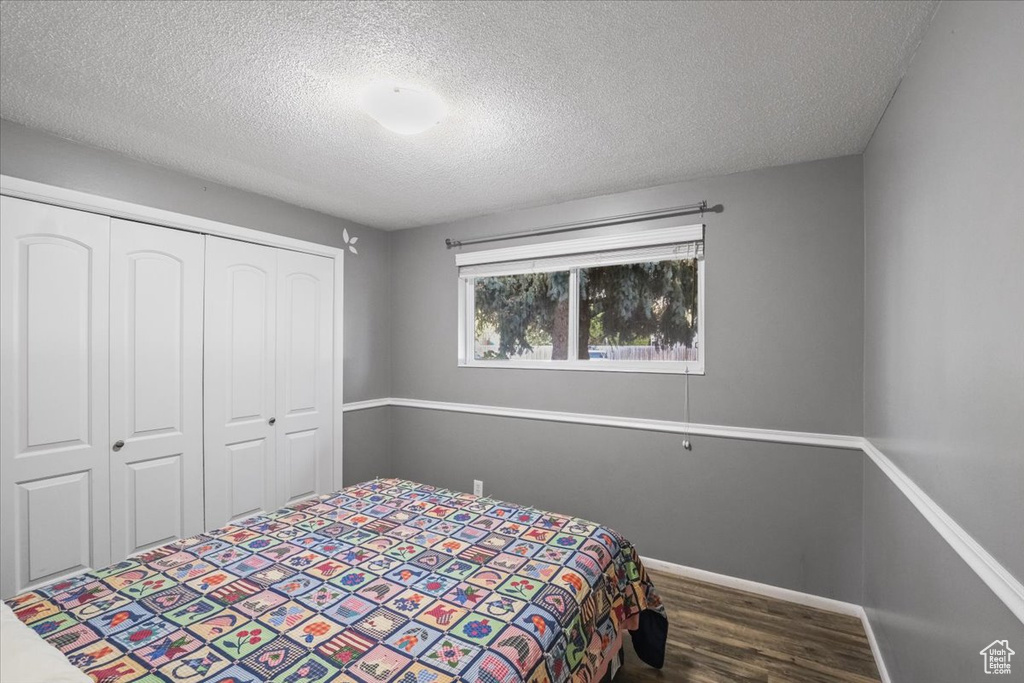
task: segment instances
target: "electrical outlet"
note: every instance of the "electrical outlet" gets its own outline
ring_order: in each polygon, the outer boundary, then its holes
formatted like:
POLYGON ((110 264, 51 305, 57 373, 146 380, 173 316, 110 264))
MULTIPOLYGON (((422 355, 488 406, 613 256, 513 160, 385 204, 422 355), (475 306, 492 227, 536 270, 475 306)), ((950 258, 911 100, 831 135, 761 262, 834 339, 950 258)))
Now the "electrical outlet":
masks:
POLYGON ((477 496, 483 496, 483 484, 481 480, 474 480, 473 485, 473 494, 477 496))

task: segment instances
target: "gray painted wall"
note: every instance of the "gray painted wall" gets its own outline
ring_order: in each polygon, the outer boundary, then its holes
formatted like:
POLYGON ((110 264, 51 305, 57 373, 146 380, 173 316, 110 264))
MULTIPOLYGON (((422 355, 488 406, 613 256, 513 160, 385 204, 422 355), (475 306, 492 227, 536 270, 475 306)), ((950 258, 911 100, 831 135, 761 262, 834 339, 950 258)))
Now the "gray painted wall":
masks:
POLYGON ((1007 639, 1018 654, 1011 660, 1014 675, 997 677, 1009 681, 1023 681, 1024 626, 917 510, 901 491, 864 455, 864 605, 893 683, 959 683, 991 681, 983 672, 980 650, 996 639, 1007 639))
MULTIPOLYGON (((1024 300, 1024 3, 943 3, 865 154, 866 310, 865 343, 865 434, 1019 580, 1024 574, 1024 300)), ((868 466, 864 485, 865 601, 897 681, 963 681, 983 678, 979 650, 997 637, 1008 637, 1017 653, 1017 681, 1024 678, 1024 630, 1007 610, 879 473, 868 466)))
MULTIPOLYGON (((345 401, 354 401, 390 396, 390 366, 389 351, 391 318, 386 314, 389 291, 389 239, 388 233, 255 194, 219 185, 51 135, 0 119, 0 173, 149 206, 333 246, 343 246, 342 229, 348 228, 352 236, 359 236, 358 255, 345 255, 345 401)), ((379 427, 370 434, 359 434, 366 420, 346 418, 345 438, 367 446, 346 450, 345 481, 351 473, 376 469, 378 459, 385 456, 388 443, 379 427)))
POLYGON ((1024 194, 1024 3, 955 3, 943 4, 865 154, 866 302, 868 313, 865 340, 865 424, 867 436, 1016 576, 1024 575, 1024 418, 1024 194))
MULTIPOLYGON (((675 376, 456 368, 456 271, 443 237, 466 237, 704 200, 726 207, 707 222, 707 376, 691 378, 692 420, 704 423, 867 435, 1017 577, 1024 575, 1024 421, 1019 416, 1024 397, 1024 139, 1024 4, 946 2, 941 8, 864 156, 799 164, 524 210, 389 235, 282 202, 218 185, 0 121, 0 172, 340 247, 342 226, 360 237, 359 255, 346 260, 346 401, 391 396, 681 420, 682 379, 675 376)), ((594 519, 620 529, 645 555, 866 605, 894 681, 981 681, 980 647, 999 637, 1024 646, 1024 628, 872 463, 856 452, 693 437, 694 451, 683 451, 678 436, 398 408, 380 408, 346 415, 346 484, 390 474, 465 490, 482 478, 488 494, 594 519)))
POLYGON ((396 476, 462 490, 472 490, 472 479, 483 479, 486 495, 585 518, 611 526, 633 542, 643 555, 846 601, 859 602, 861 590, 861 461, 860 452, 694 437, 692 452, 682 451, 677 435, 392 407, 393 463, 396 476))
MULTIPOLYGON (((682 380, 678 375, 457 368, 457 272, 453 252, 445 249, 443 238, 492 234, 562 222, 690 203, 703 199, 724 205, 724 213, 706 215, 706 377, 691 377, 691 416, 697 422, 860 435, 862 426, 863 263, 862 165, 860 157, 845 157, 676 184, 395 233, 392 238, 393 396, 665 419, 681 419, 682 380)), ((650 222, 649 228, 701 222, 699 217, 650 222)))
MULTIPOLYGON (((863 257, 862 170, 860 157, 847 157, 689 182, 396 233, 392 237, 393 396, 677 420, 682 419, 683 377, 667 375, 457 368, 457 270, 443 240, 707 200, 724 205, 725 213, 706 216, 707 375, 691 378, 691 419, 697 422, 859 435, 862 423, 863 257)), ((861 589, 861 465, 859 452, 713 439, 694 439, 694 451, 685 452, 676 436, 392 408, 392 462, 395 475, 470 491, 473 479, 482 479, 489 494, 586 517, 619 529, 647 556, 858 603, 861 589)))
POLYGON ((347 413, 345 417, 343 483, 348 486, 379 477, 393 476, 391 425, 393 409, 386 407, 372 409, 347 413))

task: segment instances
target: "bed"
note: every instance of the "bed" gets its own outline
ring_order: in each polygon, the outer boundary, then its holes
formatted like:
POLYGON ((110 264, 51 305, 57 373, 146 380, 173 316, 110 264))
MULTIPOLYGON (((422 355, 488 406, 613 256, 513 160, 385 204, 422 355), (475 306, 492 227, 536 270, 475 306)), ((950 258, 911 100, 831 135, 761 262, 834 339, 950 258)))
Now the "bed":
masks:
POLYGON ((393 683, 564 683, 595 683, 608 678, 627 630, 640 656, 653 666, 662 665, 667 625, 664 608, 633 547, 614 531, 593 522, 396 479, 377 479, 146 552, 128 560, 29 592, 6 602, 17 617, 92 679, 109 683, 180 681, 214 683, 393 683))

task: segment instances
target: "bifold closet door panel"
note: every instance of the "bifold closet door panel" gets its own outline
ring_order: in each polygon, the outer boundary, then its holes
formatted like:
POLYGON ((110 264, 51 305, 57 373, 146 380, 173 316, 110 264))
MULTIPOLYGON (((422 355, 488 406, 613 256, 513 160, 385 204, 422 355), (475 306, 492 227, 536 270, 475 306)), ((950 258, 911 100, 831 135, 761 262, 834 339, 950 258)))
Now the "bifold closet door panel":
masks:
POLYGON ((108 565, 110 552, 109 528, 108 353, 109 218, 9 197, 0 197, 0 432, 0 501, 2 505, 0 587, 5 598, 71 573, 108 565))
POLYGON ((111 551, 113 562, 149 548, 203 531, 203 359, 204 239, 203 235, 114 219, 111 224, 110 273, 110 439, 114 442, 110 462, 111 551))
POLYGON ((210 529, 220 527, 236 519, 275 508, 277 494, 274 420, 276 407, 275 388, 277 278, 277 249, 209 236, 206 240, 205 318, 204 337, 205 528, 210 529))
POLYGON ((284 250, 278 250, 277 354, 277 408, 276 412, 278 505, 282 506, 298 499, 333 490, 333 363, 333 259, 284 250))

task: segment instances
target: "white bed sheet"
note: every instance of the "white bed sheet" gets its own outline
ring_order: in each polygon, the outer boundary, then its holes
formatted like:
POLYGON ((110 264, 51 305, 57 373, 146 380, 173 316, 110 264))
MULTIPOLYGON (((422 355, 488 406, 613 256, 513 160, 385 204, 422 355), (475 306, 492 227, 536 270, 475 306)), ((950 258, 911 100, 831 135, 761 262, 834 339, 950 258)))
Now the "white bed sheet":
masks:
POLYGON ((0 603, 0 683, 91 683, 92 679, 70 663, 59 650, 49 644, 33 630, 20 622, 9 607, 5 603, 0 603))

